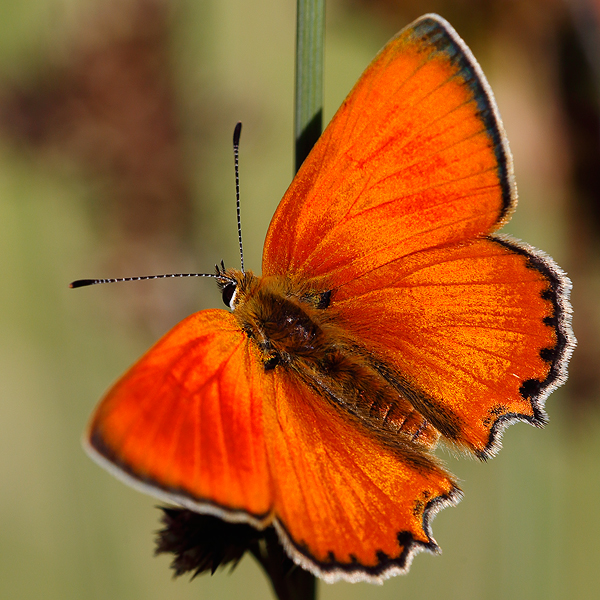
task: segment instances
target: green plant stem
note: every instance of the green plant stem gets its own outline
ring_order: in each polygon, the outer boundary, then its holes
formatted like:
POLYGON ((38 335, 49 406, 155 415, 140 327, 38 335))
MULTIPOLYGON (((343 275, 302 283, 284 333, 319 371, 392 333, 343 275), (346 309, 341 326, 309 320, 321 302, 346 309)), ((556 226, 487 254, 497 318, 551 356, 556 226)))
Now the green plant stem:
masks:
POLYGON ((295 88, 295 170, 297 171, 319 137, 322 130, 324 29, 325 15, 325 0, 298 0, 297 9, 296 73, 295 88))

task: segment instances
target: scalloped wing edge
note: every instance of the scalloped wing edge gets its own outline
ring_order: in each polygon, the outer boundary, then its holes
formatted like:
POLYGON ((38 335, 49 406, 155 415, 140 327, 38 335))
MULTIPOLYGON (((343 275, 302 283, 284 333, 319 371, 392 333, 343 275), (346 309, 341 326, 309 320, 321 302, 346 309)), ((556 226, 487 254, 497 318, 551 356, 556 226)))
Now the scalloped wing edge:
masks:
POLYGON ((414 539, 409 532, 397 532, 398 542, 404 547, 401 555, 397 558, 393 559, 382 553, 378 557, 380 561, 375 567, 364 566, 359 563, 340 563, 324 564, 316 561, 292 541, 284 526, 276 519, 274 524, 282 544, 287 553, 296 564, 328 583, 334 583, 338 581, 345 581, 350 583, 365 582, 373 584, 382 584, 385 580, 394 576, 406 574, 409 570, 414 556, 423 551, 427 551, 433 554, 440 554, 441 550, 432 535, 431 524, 438 512, 447 507, 458 505, 463 496, 462 490, 455 486, 449 494, 436 497, 427 504, 423 516, 423 528, 429 540, 426 544, 414 539))
POLYGON ((568 364, 577 342, 572 327, 572 308, 569 299, 572 283, 566 274, 549 255, 542 251, 509 235, 489 235, 489 239, 519 254, 528 257, 533 267, 545 275, 549 282, 554 293, 552 298, 556 323, 557 342, 556 355, 545 380, 540 382, 537 392, 527 397, 531 403, 534 412, 533 416, 514 413, 500 416, 492 426, 488 443, 485 449, 477 454, 478 458, 485 460, 494 456, 500 451, 503 432, 506 428, 517 422, 527 422, 536 427, 543 427, 548 421, 545 405, 548 396, 556 389, 565 383, 568 375, 568 364))

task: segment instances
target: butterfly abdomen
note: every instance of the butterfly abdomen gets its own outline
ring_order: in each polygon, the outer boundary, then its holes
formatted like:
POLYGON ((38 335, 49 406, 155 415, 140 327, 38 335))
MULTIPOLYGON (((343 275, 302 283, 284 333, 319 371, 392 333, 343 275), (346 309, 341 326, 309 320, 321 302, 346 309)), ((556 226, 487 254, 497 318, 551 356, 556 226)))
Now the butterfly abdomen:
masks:
POLYGON ((339 335, 336 346, 329 349, 321 363, 315 365, 307 361, 300 361, 299 375, 316 390, 358 417, 370 428, 379 432, 391 432, 416 443, 434 448, 439 438, 439 433, 411 404, 408 399, 391 386, 387 380, 371 366, 365 358, 367 351, 355 346, 339 335))

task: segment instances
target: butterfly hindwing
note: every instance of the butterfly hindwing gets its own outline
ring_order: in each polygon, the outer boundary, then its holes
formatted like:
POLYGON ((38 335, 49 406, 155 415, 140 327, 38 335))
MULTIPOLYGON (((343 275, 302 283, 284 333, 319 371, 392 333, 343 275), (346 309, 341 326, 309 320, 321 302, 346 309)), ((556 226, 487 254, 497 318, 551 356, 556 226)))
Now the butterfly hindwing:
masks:
POLYGON ((507 240, 484 238, 457 246, 445 246, 420 252, 388 264, 372 274, 340 288, 335 303, 344 317, 346 326, 386 362, 393 365, 414 387, 413 404, 447 439, 484 457, 496 451, 500 427, 516 420, 525 420, 539 426, 545 423, 544 401, 549 392, 564 380, 565 359, 569 352, 568 306, 557 300, 565 297, 568 290, 559 270, 548 258, 507 240))
POLYGON ((339 579, 376 581, 396 573, 406 571, 415 552, 424 549, 436 551, 437 546, 431 536, 430 521, 437 510, 458 501, 460 493, 452 479, 426 451, 400 438, 385 445, 359 422, 284 371, 278 371, 266 381, 272 401, 266 405, 268 429, 271 433, 269 448, 271 464, 278 474, 275 478, 277 526, 289 543, 290 551, 302 565, 330 581, 339 579))

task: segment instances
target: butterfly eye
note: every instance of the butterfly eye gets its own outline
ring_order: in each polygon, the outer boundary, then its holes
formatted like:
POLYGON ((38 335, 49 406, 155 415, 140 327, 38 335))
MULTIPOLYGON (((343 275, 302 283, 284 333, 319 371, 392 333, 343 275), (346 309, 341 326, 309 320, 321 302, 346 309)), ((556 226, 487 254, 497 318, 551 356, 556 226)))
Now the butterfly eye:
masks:
POLYGON ((222 298, 225 305, 231 309, 233 309, 232 301, 235 295, 237 285, 234 283, 229 283, 223 288, 222 293, 222 298))

